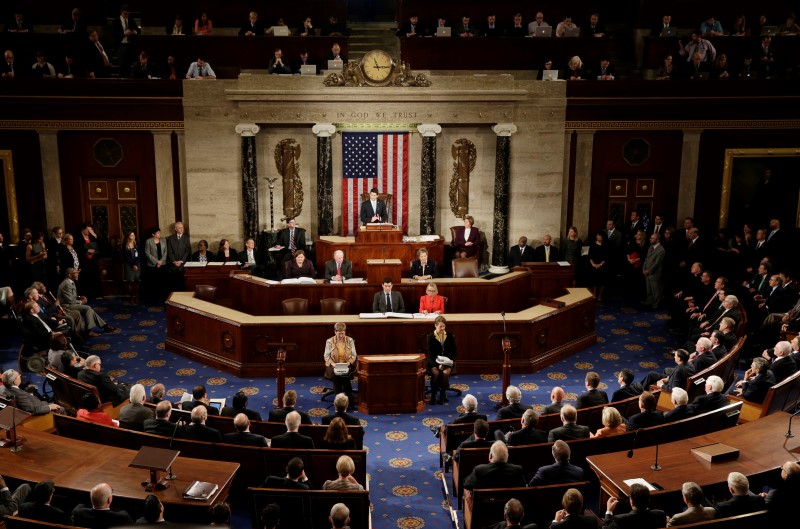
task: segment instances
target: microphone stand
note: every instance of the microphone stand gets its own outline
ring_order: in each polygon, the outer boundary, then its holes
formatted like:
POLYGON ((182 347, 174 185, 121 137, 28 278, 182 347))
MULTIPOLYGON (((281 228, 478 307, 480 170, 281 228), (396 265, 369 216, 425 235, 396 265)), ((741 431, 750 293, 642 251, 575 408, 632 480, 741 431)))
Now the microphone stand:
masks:
MULTIPOLYGON (((172 434, 168 448, 171 450, 171 447, 179 426, 180 426, 181 422, 180 418, 175 422, 175 427, 172 434)), ((169 474, 165 479, 169 481, 177 479, 177 477, 172 470, 171 464, 168 470, 169 474)))
POLYGON ((10 451, 14 453, 21 451, 22 447, 18 441, 17 435, 16 416, 17 403, 16 402, 16 396, 12 394, 9 394, 10 399, 12 407, 12 432, 13 442, 10 451))
POLYGON ((800 414, 800 410, 798 410, 790 416, 788 428, 788 431, 784 434, 786 438, 790 438, 794 437, 794 435, 791 431, 791 427, 792 419, 799 414, 800 414))
POLYGON ((654 463, 650 468, 655 471, 659 471, 663 468, 658 464, 658 458, 659 444, 656 444, 655 449, 656 447, 655 459, 654 463))

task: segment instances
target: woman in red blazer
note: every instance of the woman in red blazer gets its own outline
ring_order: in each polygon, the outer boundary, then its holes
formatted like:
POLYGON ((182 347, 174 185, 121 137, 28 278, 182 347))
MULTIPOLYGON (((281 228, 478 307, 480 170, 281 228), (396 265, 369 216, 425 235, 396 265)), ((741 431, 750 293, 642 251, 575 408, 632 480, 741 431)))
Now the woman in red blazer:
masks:
POLYGON ((439 295, 437 286, 433 283, 427 285, 426 294, 420 298, 419 312, 423 314, 444 314, 444 297, 439 295))
POLYGON ((479 230, 473 227, 474 221, 472 216, 468 215, 464 217, 464 230, 458 230, 452 243, 455 251, 455 258, 473 257, 477 255, 478 245, 480 238, 479 230))

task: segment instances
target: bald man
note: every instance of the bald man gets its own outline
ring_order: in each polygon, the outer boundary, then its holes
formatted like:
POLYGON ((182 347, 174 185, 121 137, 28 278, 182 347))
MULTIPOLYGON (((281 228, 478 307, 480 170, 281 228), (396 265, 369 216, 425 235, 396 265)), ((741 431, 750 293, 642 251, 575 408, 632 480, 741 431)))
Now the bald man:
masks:
POLYGON ((545 407, 542 414, 551 414, 560 413, 561 410, 564 404, 563 401, 565 394, 563 389, 559 387, 554 387, 551 392, 550 399, 551 397, 551 404, 545 407))
POLYGON ((106 483, 100 483, 92 488, 90 492, 90 496, 92 507, 87 507, 82 504, 78 505, 72 512, 72 524, 77 526, 91 528, 105 528, 109 527, 133 525, 134 521, 126 511, 113 511, 110 509, 113 498, 113 492, 111 486, 106 483))

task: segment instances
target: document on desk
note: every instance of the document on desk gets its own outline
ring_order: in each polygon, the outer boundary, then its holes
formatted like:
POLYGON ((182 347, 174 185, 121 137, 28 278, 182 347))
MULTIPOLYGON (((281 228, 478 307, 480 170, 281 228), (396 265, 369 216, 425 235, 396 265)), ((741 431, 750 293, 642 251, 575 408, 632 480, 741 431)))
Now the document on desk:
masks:
POLYGON ((316 284, 316 282, 313 278, 305 277, 298 278, 293 278, 283 279, 280 284, 316 284))
POLYGON ((185 264, 184 262, 184 267, 191 268, 198 267, 198 268, 207 266, 207 262, 186 262, 185 264))
POLYGON ((414 313, 413 316, 414 319, 434 319, 439 316, 439 314, 433 313, 424 314, 422 313, 414 313))
POLYGON ((383 313, 360 313, 359 316, 360 319, 386 319, 387 315, 383 313))
POLYGON ((652 491, 659 490, 643 478, 634 478, 632 479, 624 480, 623 482, 630 487, 634 484, 639 484, 644 486, 648 488, 648 490, 652 491))
POLYGON ((413 319, 415 315, 408 313, 386 312, 385 315, 389 318, 411 319, 413 319))

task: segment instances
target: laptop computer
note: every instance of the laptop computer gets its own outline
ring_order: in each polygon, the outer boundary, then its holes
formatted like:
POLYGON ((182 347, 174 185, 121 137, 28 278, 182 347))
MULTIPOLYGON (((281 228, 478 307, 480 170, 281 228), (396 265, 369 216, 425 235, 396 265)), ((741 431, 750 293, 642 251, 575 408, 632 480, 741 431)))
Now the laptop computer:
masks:
POLYGON ((301 65, 300 68, 300 74, 303 75, 316 75, 316 65, 301 65))
POLYGON ((552 34, 552 27, 548 26, 544 27, 536 27, 533 36, 538 37, 550 37, 552 34))
POLYGON ((777 32, 777 26, 762 26, 761 36, 775 36, 777 32))
POLYGON ((572 27, 565 28, 564 37, 577 37, 580 35, 580 31, 578 27, 574 26, 570 26, 572 27))
POLYGON ((660 36, 663 37, 673 37, 677 36, 677 28, 673 27, 666 27, 662 29, 660 36))
POLYGON ((545 81, 554 81, 558 80, 559 71, 557 70, 543 70, 542 73, 542 80, 545 81))
POLYGON ((342 71, 343 69, 343 61, 340 59, 336 60, 328 60, 327 66, 327 70, 330 71, 342 71))
POLYGON ((451 27, 437 27, 436 32, 436 36, 439 37, 451 37, 451 27))
POLYGON ((694 80, 708 80, 710 75, 709 72, 697 72, 693 77, 694 80))
POLYGON ((290 36, 290 30, 288 26, 272 26, 271 31, 272 29, 272 34, 275 36, 290 36))

